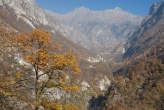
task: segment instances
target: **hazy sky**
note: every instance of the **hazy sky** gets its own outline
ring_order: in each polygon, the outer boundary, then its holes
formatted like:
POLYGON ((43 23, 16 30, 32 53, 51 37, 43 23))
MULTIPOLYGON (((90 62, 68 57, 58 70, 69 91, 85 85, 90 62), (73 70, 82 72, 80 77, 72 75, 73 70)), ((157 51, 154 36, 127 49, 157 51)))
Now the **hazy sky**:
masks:
POLYGON ((37 0, 38 4, 43 8, 59 13, 67 13, 73 10, 82 6, 86 7, 92 10, 101 10, 112 9, 116 7, 119 7, 126 11, 130 12, 131 13, 139 15, 144 16, 148 13, 150 6, 155 2, 164 1, 164 0, 37 0))

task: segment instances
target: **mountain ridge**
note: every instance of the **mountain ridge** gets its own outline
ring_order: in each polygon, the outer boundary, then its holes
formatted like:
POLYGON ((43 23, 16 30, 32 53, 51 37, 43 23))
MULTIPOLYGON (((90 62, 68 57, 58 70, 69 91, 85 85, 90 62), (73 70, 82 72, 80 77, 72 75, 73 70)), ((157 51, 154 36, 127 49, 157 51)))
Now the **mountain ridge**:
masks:
POLYGON ((124 55, 125 58, 129 57, 134 56, 137 54, 143 53, 146 49, 148 49, 153 46, 158 45, 156 44, 160 43, 160 39, 162 42, 163 37, 162 34, 163 36, 164 20, 164 2, 160 2, 153 4, 148 15, 143 21, 139 29, 135 32, 134 33, 131 37, 127 42, 126 47, 126 51, 124 55))
POLYGON ((142 17, 131 14, 122 10, 121 8, 117 7, 115 9, 111 9, 103 11, 93 11, 89 9, 84 7, 78 8, 68 14, 62 15, 52 12, 43 9, 38 6, 35 0, 4 0, 0 0, 0 4, 3 8, 2 9, 6 11, 4 8, 6 7, 11 8, 12 13, 12 17, 16 16, 17 21, 20 20, 18 21, 26 22, 26 26, 24 23, 24 29, 28 27, 33 29, 41 27, 43 27, 49 30, 50 32, 55 33, 60 33, 66 38, 71 40, 75 43, 79 44, 85 48, 86 48, 93 52, 103 54, 101 55, 106 54, 110 56, 117 47, 119 47, 115 53, 118 54, 122 54, 123 46, 124 45, 120 42, 125 42, 128 38, 134 31, 138 27, 142 20, 142 17), (121 45, 121 47, 118 46, 121 45))
POLYGON ((68 31, 68 36, 65 37, 72 39, 75 42, 77 42, 83 46, 88 49, 93 50, 98 53, 106 53, 111 54, 113 49, 119 45, 123 41, 121 40, 125 41, 140 24, 142 20, 142 17, 131 14, 122 10, 121 8, 117 7, 115 9, 111 9, 102 11, 94 11, 84 7, 81 7, 76 9, 71 12, 64 14, 59 14, 51 12, 49 12, 52 17, 55 21, 59 22, 64 25, 69 27, 72 32, 71 31, 71 35, 68 31))

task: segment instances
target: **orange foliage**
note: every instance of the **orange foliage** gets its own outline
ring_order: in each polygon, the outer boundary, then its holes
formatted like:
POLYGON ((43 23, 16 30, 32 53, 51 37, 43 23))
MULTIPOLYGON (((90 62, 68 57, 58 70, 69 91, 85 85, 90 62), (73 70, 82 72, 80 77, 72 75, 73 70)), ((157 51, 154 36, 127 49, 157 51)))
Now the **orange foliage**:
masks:
MULTIPOLYGON (((50 38, 50 33, 48 32, 36 29, 28 35, 22 34, 17 38, 17 45, 21 51, 24 59, 27 62, 32 66, 35 71, 35 93, 37 104, 39 101, 39 97, 43 94, 41 94, 44 88, 46 87, 50 87, 49 85, 54 86, 56 85, 52 83, 51 78, 54 73, 55 75, 55 71, 62 71, 66 72, 69 71, 70 73, 70 70, 76 74, 80 73, 81 71, 78 66, 77 61, 74 55, 70 53, 66 54, 59 54, 56 52, 60 50, 59 45, 54 43, 50 38), (46 82, 44 82, 40 85, 38 82, 38 81, 40 77, 39 72, 41 71, 48 76, 48 81, 46 82)), ((55 86, 59 86, 65 90, 70 91, 79 90, 78 86, 72 85, 74 86, 67 87, 65 86, 70 84, 66 84, 65 79, 62 78, 64 77, 59 77, 58 79, 58 83, 60 83, 55 86)), ((53 105, 51 104, 52 106, 50 107, 55 107, 56 105, 57 104, 53 105)), ((51 108, 52 110, 56 110, 55 108, 51 108)))

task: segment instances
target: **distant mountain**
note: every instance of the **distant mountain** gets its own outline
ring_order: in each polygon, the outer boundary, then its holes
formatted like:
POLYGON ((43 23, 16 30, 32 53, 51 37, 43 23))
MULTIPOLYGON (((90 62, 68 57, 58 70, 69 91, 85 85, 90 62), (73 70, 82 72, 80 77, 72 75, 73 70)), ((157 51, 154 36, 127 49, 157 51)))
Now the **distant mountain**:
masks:
POLYGON ((68 31, 67 32, 67 37, 87 48, 96 52, 104 54, 109 54, 117 47, 118 49, 121 48, 121 51, 123 47, 118 48, 118 44, 119 45, 125 41, 137 28, 140 24, 142 20, 142 17, 134 15, 122 10, 121 8, 117 7, 114 9, 107 10, 101 11, 93 11, 89 9, 84 7, 80 7, 71 12, 67 14, 62 15, 51 12, 47 12, 51 17, 55 21, 59 22, 67 27, 68 31))
POLYGON ((163 44, 164 38, 164 2, 158 2, 160 3, 155 3, 150 9, 150 11, 148 15, 143 21, 140 27, 132 36, 128 41, 126 45, 126 51, 124 55, 125 58, 134 56, 138 56, 137 55, 145 52, 145 50, 147 50, 157 46, 157 45, 161 45, 162 42, 163 44))

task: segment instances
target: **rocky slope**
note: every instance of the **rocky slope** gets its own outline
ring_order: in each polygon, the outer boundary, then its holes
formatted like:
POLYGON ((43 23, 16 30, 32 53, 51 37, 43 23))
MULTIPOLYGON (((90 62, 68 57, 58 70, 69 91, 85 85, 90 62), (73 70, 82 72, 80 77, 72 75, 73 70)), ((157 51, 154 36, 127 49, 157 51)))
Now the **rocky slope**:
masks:
POLYGON ((37 5, 34 0, 0 0, 0 5, 2 9, 6 9, 5 8, 11 11, 11 9, 17 18, 18 19, 19 19, 23 20, 33 28, 35 28, 34 24, 35 25, 41 25, 39 24, 48 25, 48 21, 47 20, 43 10, 37 6, 37 5))
POLYGON ((163 43, 164 35, 164 2, 158 2, 160 3, 155 3, 151 8, 149 14, 143 21, 140 28, 135 32, 129 40, 126 45, 126 53, 124 55, 125 58, 138 55, 139 54, 144 53, 144 51, 150 49, 155 46, 161 44, 162 41, 163 43))
MULTIPOLYGON (((69 74, 67 76, 67 80, 73 82, 73 81, 77 82, 80 89, 80 92, 76 92, 72 93, 66 92, 60 89, 55 87, 51 88, 46 88, 44 92, 46 93, 46 97, 47 97, 51 100, 56 100, 62 103, 65 103, 65 101, 70 102, 75 104, 80 108, 82 108, 79 110, 87 110, 88 104, 88 102, 92 96, 92 95, 96 95, 100 93, 104 93, 110 84, 111 83, 107 75, 109 71, 108 65, 105 69, 106 64, 100 64, 104 62, 97 62, 96 58, 95 57, 96 62, 91 62, 91 63, 85 60, 81 60, 79 56, 78 58, 79 62, 82 73, 76 76, 69 74)), ((0 82, 7 77, 5 72, 10 72, 11 75, 15 74, 15 70, 23 70, 22 74, 24 79, 25 78, 30 79, 22 83, 28 88, 32 88, 30 90, 28 89, 21 91, 20 94, 27 98, 20 100, 22 99, 15 99, 15 100, 11 98, 9 101, 5 99, 5 107, 4 107, 1 102, 2 98, 0 96, 0 108, 2 105, 5 109, 2 110, 21 110, 23 109, 28 110, 32 110, 32 108, 27 108, 27 103, 31 104, 30 99, 31 95, 33 92, 32 87, 33 89, 33 80, 34 76, 33 71, 30 65, 21 58, 18 54, 18 52, 14 51, 16 49, 9 49, 5 46, 5 42, 3 42, 2 44, 1 42, 0 50, 3 51, 4 57, 0 56, 0 64, 4 68, 0 71, 2 78, 1 76, 0 82), (8 53, 7 49, 8 50, 10 51, 8 53), (8 107, 10 108, 6 108, 6 107, 8 107)), ((0 42, 4 41, 3 40, 4 35, 6 36, 5 37, 10 39, 12 36, 11 32, 12 33, 16 31, 16 29, 14 28, 7 22, 2 19, 0 19, 0 42), (10 33, 8 34, 5 33, 10 33)), ((46 76, 40 77, 40 81, 42 81, 46 80, 46 76)), ((67 40, 63 39, 61 40, 65 40, 62 42, 68 42, 67 40)), ((61 51, 66 52, 66 49, 61 51)), ((17 30, 17 32, 23 32, 18 30, 17 30)), ((58 79, 52 79, 55 81, 58 79)), ((0 95, 2 95, 1 92, 0 90, 0 95)), ((72 47, 68 45, 71 49, 72 47)), ((12 88, 12 90, 16 90, 14 89, 12 88)), ((75 53, 77 52, 76 50, 75 53)))
POLYGON ((64 50, 71 51, 79 55, 81 55, 84 57, 90 56, 92 53, 85 49, 81 46, 76 44, 70 40, 64 37, 64 35, 61 30, 65 30, 59 25, 61 24, 55 25, 56 22, 51 23, 53 22, 47 16, 45 11, 39 7, 35 1, 36 0, 0 0, 0 18, 5 22, 15 28, 15 31, 27 32, 31 32, 33 29, 40 28, 44 30, 49 30, 47 31, 51 32, 51 37, 62 46, 64 50))

